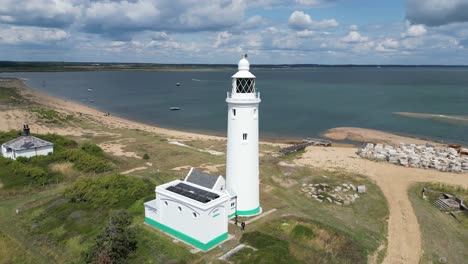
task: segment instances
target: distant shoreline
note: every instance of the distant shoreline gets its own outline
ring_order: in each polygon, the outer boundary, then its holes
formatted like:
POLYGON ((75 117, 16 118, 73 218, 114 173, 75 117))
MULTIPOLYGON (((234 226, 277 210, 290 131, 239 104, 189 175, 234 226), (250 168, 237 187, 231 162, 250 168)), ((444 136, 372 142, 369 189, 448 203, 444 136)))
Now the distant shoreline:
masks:
MULTIPOLYGON (((86 71, 193 71, 222 70, 235 69, 237 65, 227 64, 188 64, 154 63, 125 63, 103 62, 52 62, 4 61, 0 61, 0 73, 5 72, 63 72, 86 71)), ((325 68, 414 68, 452 68, 468 69, 468 65, 402 65, 394 64, 390 65, 372 64, 255 64, 254 66, 259 69, 278 69, 325 68)))

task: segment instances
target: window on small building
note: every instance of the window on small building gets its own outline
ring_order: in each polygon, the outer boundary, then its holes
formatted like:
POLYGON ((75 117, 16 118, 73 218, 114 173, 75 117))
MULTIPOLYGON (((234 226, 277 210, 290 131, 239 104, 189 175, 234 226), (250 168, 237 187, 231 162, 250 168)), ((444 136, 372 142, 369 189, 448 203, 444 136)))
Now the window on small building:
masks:
POLYGON ((193 217, 196 218, 198 217, 198 214, 194 212, 193 213, 193 217))
POLYGON ((168 202, 166 201, 164 202, 165 206, 168 206, 168 202))
POLYGON ((236 116, 236 109, 232 109, 233 116, 236 116))
POLYGON ((243 140, 246 141, 247 139, 247 133, 243 133, 243 140))
POLYGON ((183 211, 182 210, 182 209, 179 205, 178 208, 179 212, 183 211))
POLYGON ((235 205, 234 201, 232 204, 231 202, 231 207, 234 207, 235 205))

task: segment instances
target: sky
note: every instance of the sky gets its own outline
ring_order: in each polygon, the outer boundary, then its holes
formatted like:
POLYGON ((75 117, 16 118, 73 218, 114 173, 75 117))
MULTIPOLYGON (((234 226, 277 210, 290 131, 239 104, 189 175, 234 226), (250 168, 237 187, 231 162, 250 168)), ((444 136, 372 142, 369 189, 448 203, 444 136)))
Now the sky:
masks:
POLYGON ((0 60, 31 61, 119 62, 164 63, 210 63, 235 64, 243 54, 248 53, 252 64, 424 64, 468 65, 468 0, 249 0, 20 0, 0 0, 0 60))

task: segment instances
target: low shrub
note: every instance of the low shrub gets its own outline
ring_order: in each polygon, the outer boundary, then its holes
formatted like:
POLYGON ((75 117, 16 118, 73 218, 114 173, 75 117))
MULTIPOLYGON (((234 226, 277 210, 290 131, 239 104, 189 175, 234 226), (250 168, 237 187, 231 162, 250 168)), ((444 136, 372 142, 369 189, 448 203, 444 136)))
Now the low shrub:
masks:
POLYGON ((299 239, 311 239, 315 237, 315 235, 314 231, 310 228, 306 226, 300 224, 296 224, 292 230, 291 232, 291 236, 294 238, 299 239))
POLYGON ((86 178, 78 180, 70 187, 64 191, 64 197, 69 198, 72 203, 86 203, 92 207, 97 207, 107 205, 113 208, 126 208, 132 204, 137 200, 141 199, 152 193, 152 189, 151 185, 147 184, 143 180, 122 175, 107 175, 96 178, 86 178))
POLYGON ((103 155, 103 151, 100 147, 95 144, 88 142, 81 144, 81 149, 90 154, 97 156, 101 156, 103 155))

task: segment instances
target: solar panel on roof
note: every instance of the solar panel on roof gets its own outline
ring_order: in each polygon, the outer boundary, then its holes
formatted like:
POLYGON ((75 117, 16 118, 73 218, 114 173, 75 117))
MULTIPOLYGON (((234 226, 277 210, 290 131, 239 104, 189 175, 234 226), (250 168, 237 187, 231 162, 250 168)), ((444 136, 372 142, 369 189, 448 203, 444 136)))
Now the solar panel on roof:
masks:
POLYGON ((220 195, 210 192, 182 183, 178 183, 177 185, 167 187, 166 190, 173 192, 191 199, 198 201, 202 203, 207 203, 220 197, 218 196, 220 195))

